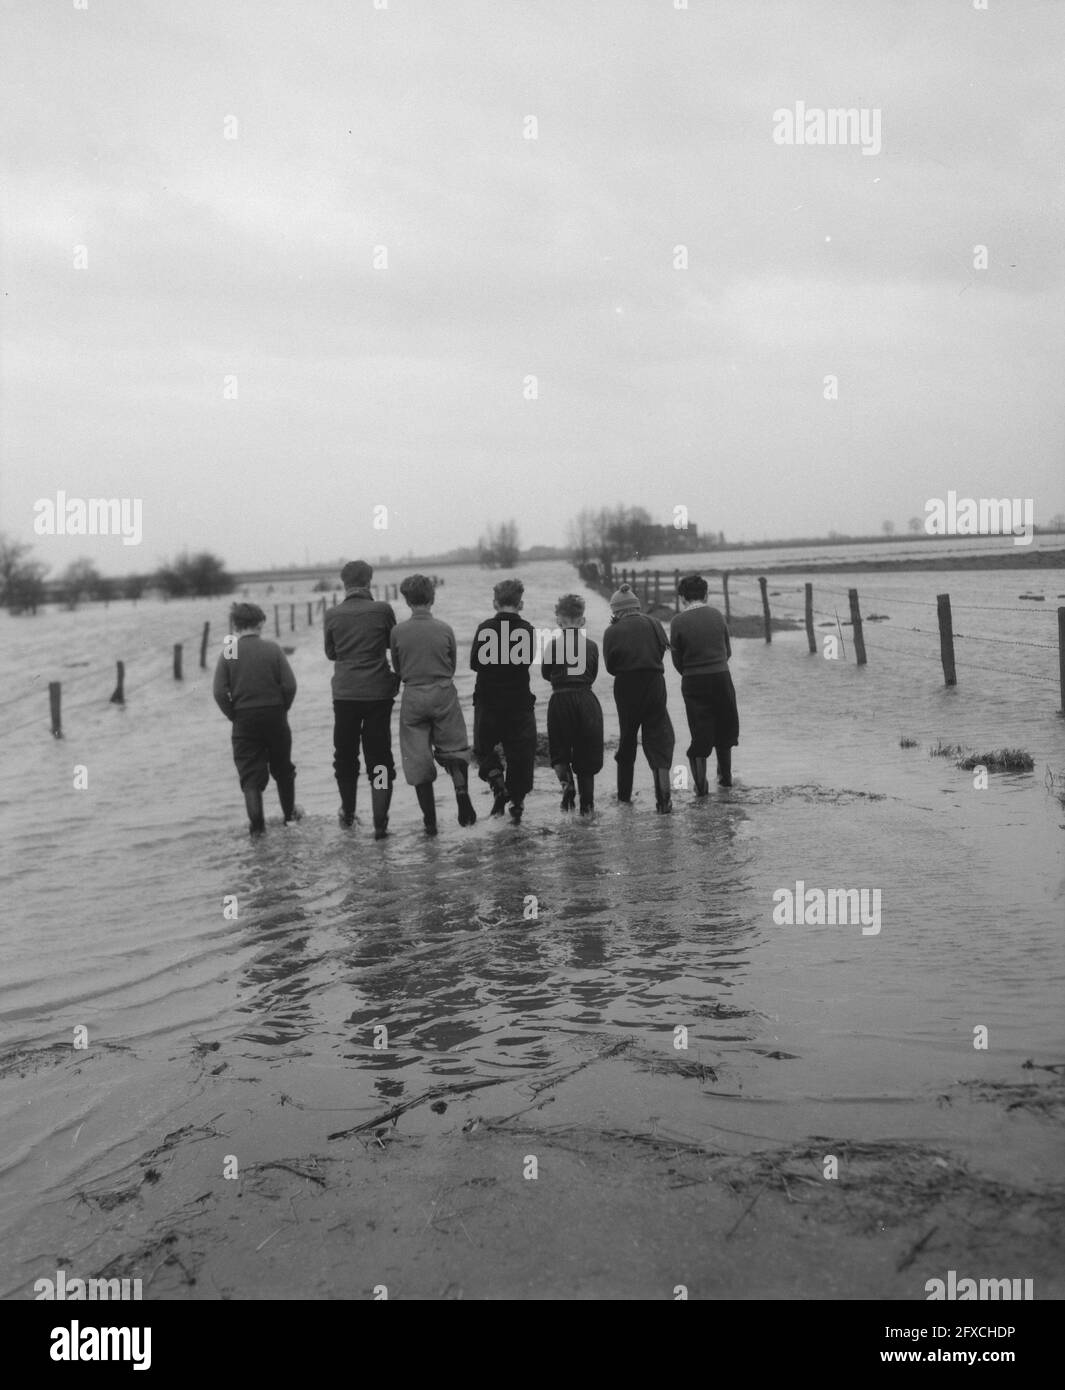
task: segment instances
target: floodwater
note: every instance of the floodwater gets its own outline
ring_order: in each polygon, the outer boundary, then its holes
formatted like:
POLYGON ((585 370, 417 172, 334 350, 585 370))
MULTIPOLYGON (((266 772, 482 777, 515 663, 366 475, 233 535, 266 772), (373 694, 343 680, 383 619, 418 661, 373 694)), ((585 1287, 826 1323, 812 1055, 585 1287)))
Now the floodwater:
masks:
MULTIPOLYGON (((271 787, 266 837, 249 842, 225 723, 210 700, 210 672, 225 625, 226 601, 146 602, 1 621, 7 663, 2 836, 7 852, 0 1034, 0 1294, 22 1296, 56 1251, 76 1194, 158 1143, 219 1066, 245 1083, 244 1105, 297 1101, 309 1151, 335 1131, 448 1079, 533 1075, 571 1057, 582 1039, 634 1038, 641 1049, 706 1064, 716 1081, 662 1111, 645 1076, 622 1091, 620 1125, 662 1124, 693 1142, 794 1139, 810 1133, 928 1134, 927 1101, 958 1081, 1018 1081, 1023 1062, 1062 1059, 1063 809, 1044 782, 1065 777, 1065 723, 1058 714, 1056 609, 1065 593, 1065 571, 827 574, 814 590, 819 624, 847 618, 847 587, 858 587, 866 616, 868 666, 856 668, 846 626, 844 660, 809 655, 802 631, 735 642, 732 667, 742 716, 734 789, 698 802, 680 788, 673 817, 655 816, 649 769, 638 764, 635 805, 615 806, 609 753, 593 821, 561 816, 553 773, 541 768, 521 827, 488 819, 489 800, 476 783, 477 826, 460 830, 444 778, 437 782, 440 838, 426 841, 411 788, 397 784, 389 839, 374 843, 366 804, 353 834, 338 828, 331 765, 330 669, 299 593, 296 632, 283 632, 300 688, 291 717, 302 823, 283 829, 271 787), (881 927, 775 925, 774 892, 804 887, 881 890, 881 927), (927 749, 939 739, 976 750, 1020 746, 1036 759, 1033 774, 990 774, 988 788, 927 749), (960 684, 943 687, 934 595, 952 593, 960 684), (63 680, 65 738, 49 737, 45 685, 63 680), (116 658, 127 661, 127 705, 109 705, 116 658), (210 669, 197 670, 198 632, 212 621, 210 669), (185 681, 170 677, 170 645, 185 641, 185 681), (76 1029, 87 1029, 88 1049, 73 1053, 76 1029), (88 787, 74 789, 75 767, 87 768, 88 787), (236 921, 222 916, 225 898, 236 897, 236 921)), ((492 601, 490 573, 449 568, 435 611, 457 629, 461 655, 492 601)), ((527 565, 526 617, 550 627, 557 594, 581 587, 567 564, 527 565)), ((802 576, 770 578, 774 612, 801 614, 802 576)), ((986 1133, 955 1128, 947 1110, 937 1122, 970 1158, 987 1149, 986 1133)), ((680 766, 687 741, 678 675, 667 674, 680 766)), ((609 607, 588 593, 588 633, 601 640, 609 607)), ((736 611, 757 610, 756 580, 732 584, 736 611)), ((598 682, 608 740, 618 732, 606 674, 598 682)), ((549 689, 534 676, 542 729, 549 689)), ((473 676, 457 682, 469 718, 473 676)))

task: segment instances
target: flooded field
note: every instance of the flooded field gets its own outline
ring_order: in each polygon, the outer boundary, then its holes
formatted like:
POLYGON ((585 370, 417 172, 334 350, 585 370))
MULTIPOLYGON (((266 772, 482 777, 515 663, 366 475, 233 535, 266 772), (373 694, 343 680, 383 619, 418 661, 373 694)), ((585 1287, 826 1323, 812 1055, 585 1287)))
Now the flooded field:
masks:
MULTIPOLYGON (((832 575, 816 588, 817 623, 845 618, 850 582, 862 592, 869 666, 831 660, 808 655, 802 631, 736 643, 732 665, 742 719, 734 786, 701 802, 679 789, 672 818, 655 816, 649 769, 638 763, 634 805, 616 806, 609 753, 591 822, 561 816, 553 773, 541 767, 521 827, 487 819, 490 799, 476 783, 477 826, 459 829, 448 790, 438 781, 439 839, 424 838, 412 788, 397 784, 389 839, 374 843, 366 805, 354 833, 336 825, 328 664, 301 591, 292 662, 300 687, 291 718, 302 823, 283 829, 271 787, 266 837, 249 842, 228 742, 192 640, 212 621, 212 661, 225 626, 226 602, 146 603, 1 621, 8 671, 2 808, 7 855, 0 1041, 0 1294, 20 1298, 56 1267, 142 1277, 147 1297, 367 1296, 383 1283, 392 1297, 669 1297, 680 1282, 695 1296, 922 1297, 924 1281, 978 1250, 983 1272, 1035 1276, 1037 1297, 1060 1296, 1063 940, 1065 809, 1046 783, 1065 774, 1065 725, 1058 713, 1056 619, 1065 572, 832 575), (881 890, 881 927, 776 925, 774 892, 804 887, 881 890), (1034 772, 990 775, 987 787, 928 749, 941 739, 980 752, 1008 746, 1032 753, 1034 772), (955 607, 959 686, 944 688, 934 598, 948 589, 955 607), (63 680, 65 739, 49 737, 45 684, 63 680), (115 659, 127 661, 127 706, 108 705, 115 659), (170 678, 170 646, 186 640, 184 682, 170 678), (839 1178, 825 1179, 824 1156, 839 1158, 839 1178), (87 789, 72 789, 76 764, 88 769, 87 789)), ((453 568, 435 612, 455 627, 462 655, 491 602, 491 574, 453 568)), ((526 565, 526 617, 549 627, 557 595, 580 587, 570 565, 526 565)), ((801 614, 801 578, 770 579, 774 613, 801 614)), ((677 675, 667 674, 680 765, 688 741, 677 675)), ((618 735, 608 676, 598 682, 608 740, 618 735)), ((600 640, 609 607, 588 594, 588 633, 600 640)), ((755 611, 754 579, 733 585, 737 610, 755 611)), ((461 671, 458 687, 469 720, 472 674, 461 671)), ((550 689, 534 675, 541 730, 550 689)))

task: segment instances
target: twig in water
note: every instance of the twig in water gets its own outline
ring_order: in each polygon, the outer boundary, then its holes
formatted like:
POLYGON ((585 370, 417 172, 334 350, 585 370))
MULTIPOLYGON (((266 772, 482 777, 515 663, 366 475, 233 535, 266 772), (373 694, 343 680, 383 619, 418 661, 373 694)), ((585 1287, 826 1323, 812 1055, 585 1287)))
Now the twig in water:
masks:
POLYGON ((726 1241, 730 1240, 742 1222, 753 1208, 762 1193, 768 1184, 768 1178, 762 1185, 725 1237, 726 1241))
POLYGON ((938 1228, 938 1226, 933 1226, 925 1235, 912 1246, 907 1254, 896 1264, 896 1271, 901 1272, 909 1267, 914 1261, 916 1257, 924 1248, 927 1243, 938 1228))

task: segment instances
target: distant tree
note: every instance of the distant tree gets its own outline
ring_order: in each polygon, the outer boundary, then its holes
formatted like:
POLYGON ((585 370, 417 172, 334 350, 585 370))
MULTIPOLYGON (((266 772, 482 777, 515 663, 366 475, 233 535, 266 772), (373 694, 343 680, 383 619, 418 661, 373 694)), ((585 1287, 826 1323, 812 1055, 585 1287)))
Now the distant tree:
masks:
POLYGON ((921 519, 917 517, 911 517, 907 523, 909 531, 914 534, 920 534, 923 528, 923 523, 921 519))
POLYGON ((88 559, 83 557, 71 562, 61 577, 64 600, 69 609, 76 609, 83 599, 94 596, 102 580, 101 576, 94 563, 88 559))
POLYGON ((479 562, 482 566, 492 568, 514 568, 520 557, 520 547, 517 527, 515 521, 511 520, 494 526, 490 525, 478 544, 478 552, 479 562))
POLYGON ((130 575, 122 582, 122 594, 125 599, 137 600, 142 596, 147 583, 143 576, 135 575, 130 575))
POLYGON ((94 585, 91 596, 95 600, 104 602, 106 606, 118 593, 118 582, 111 578, 101 575, 94 585))
POLYGON ((32 547, 26 543, 14 541, 0 533, 0 602, 14 614, 29 612, 35 614, 44 597, 43 577, 49 567, 41 562, 29 559, 32 547))
POLYGON ((894 522, 890 520, 884 520, 882 524, 881 528, 886 537, 894 534, 895 528, 894 522))
POLYGON ((235 587, 235 581, 225 569, 221 559, 207 552, 200 552, 190 557, 186 552, 174 564, 164 563, 153 578, 168 598, 185 596, 212 597, 232 592, 235 587))

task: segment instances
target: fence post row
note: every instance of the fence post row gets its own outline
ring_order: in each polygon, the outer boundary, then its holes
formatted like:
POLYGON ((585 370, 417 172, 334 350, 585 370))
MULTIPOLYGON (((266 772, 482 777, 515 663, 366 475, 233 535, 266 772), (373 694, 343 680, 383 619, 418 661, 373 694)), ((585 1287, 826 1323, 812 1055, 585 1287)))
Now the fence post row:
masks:
POLYGON ((953 686, 957 684, 955 661, 951 606, 949 594, 939 594, 937 598, 937 613, 939 625, 941 658, 946 686, 953 686))
POLYGON ((817 647, 814 629, 813 600, 813 587, 812 582, 805 582, 805 626, 808 642, 809 652, 816 655, 817 647))
POLYGON ((771 634, 771 617, 767 591, 767 579, 761 576, 758 581, 760 589, 763 610, 764 628, 764 634, 766 643, 770 643, 772 639, 771 634))
POLYGON ((1065 607, 1059 606, 1057 610, 1058 626, 1059 672, 1059 681, 1061 701, 1061 712, 1065 716, 1065 607))
POLYGON ((123 661, 119 660, 116 663, 116 687, 110 698, 110 703, 125 704, 124 691, 124 686, 125 666, 123 661))
POLYGON ((864 637, 859 605, 858 593, 857 589, 850 589, 848 593, 856 658, 856 664, 861 665, 867 664, 866 652, 864 642, 864 637))
POLYGON ((49 693, 50 712, 51 720, 51 732, 55 738, 62 738, 61 709, 61 684, 57 682, 49 682, 49 693))

